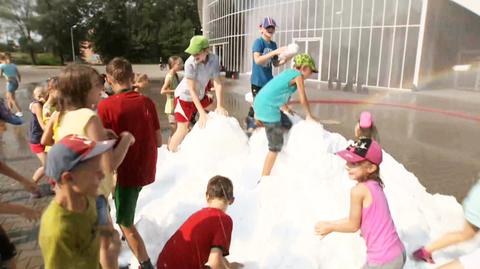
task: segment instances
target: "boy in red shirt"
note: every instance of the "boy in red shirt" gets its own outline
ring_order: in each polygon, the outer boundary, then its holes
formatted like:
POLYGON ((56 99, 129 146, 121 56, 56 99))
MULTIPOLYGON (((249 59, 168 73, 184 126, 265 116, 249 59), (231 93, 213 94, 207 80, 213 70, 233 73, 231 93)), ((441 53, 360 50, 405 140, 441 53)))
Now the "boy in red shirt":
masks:
POLYGON ((208 207, 202 209, 190 216, 167 242, 159 256, 157 262, 157 269, 204 269, 208 268, 215 269, 235 269, 243 267, 241 263, 229 263, 225 257, 229 254, 229 250, 233 223, 231 218, 225 213, 228 207, 234 200, 232 183, 228 178, 220 176, 215 176, 209 180, 207 187, 206 196, 208 207))
POLYGON ((147 253, 143 240, 133 224, 134 220, 136 205, 140 190, 145 186, 153 182, 155 178, 157 155, 157 148, 162 145, 160 127, 156 109, 154 103, 147 97, 132 90, 132 82, 134 75, 130 62, 126 59, 117 57, 110 61, 106 68, 108 82, 112 87, 115 94, 100 102, 98 106, 98 114, 105 128, 112 129, 115 133, 130 132, 135 138, 135 142, 129 149, 122 163, 117 170, 117 180, 114 195, 116 210, 116 221, 119 225, 133 253, 139 261, 141 269, 148 269, 153 268, 147 253))

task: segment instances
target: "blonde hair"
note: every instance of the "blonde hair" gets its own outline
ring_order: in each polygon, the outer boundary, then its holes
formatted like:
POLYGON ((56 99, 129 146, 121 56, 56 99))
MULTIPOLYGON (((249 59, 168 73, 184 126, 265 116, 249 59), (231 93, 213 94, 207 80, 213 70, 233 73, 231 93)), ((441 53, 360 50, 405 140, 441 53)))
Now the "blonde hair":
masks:
POLYGON ((169 69, 172 69, 176 62, 177 63, 183 64, 183 59, 179 56, 174 55, 174 56, 169 57, 168 62, 169 69))
POLYGON ((46 100, 48 96, 48 91, 45 87, 41 86, 36 86, 33 91, 33 98, 38 101, 42 103, 44 103, 46 100))
POLYGON ((135 76, 135 83, 148 83, 149 81, 149 79, 147 75, 146 74, 136 73, 135 76))

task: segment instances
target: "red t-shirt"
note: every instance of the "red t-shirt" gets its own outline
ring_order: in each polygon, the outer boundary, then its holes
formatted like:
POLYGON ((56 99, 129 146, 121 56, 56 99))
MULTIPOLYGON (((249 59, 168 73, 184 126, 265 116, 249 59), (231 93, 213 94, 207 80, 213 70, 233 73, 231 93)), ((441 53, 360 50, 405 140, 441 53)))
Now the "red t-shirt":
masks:
POLYGON ((154 104, 149 98, 134 91, 128 91, 119 93, 101 101, 98 106, 98 114, 105 128, 112 129, 115 133, 119 134, 124 131, 130 132, 135 138, 135 142, 129 149, 123 161, 117 170, 117 183, 123 187, 139 187, 147 185, 153 182, 155 178, 157 155, 156 131, 160 128, 157 112, 154 104))
POLYGON ((226 256, 229 254, 229 250, 233 223, 231 218, 221 210, 213 208, 205 208, 198 211, 189 217, 168 241, 159 256, 157 262, 157 269, 204 269, 209 257, 211 249, 215 247, 223 250, 223 255, 226 256))

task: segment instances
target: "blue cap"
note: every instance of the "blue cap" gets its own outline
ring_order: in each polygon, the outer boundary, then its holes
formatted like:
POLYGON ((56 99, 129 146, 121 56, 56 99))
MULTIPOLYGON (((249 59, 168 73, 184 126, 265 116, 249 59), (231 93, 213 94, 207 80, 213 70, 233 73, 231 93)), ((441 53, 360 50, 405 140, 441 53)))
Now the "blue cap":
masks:
POLYGON ((86 138, 75 135, 68 135, 52 146, 47 155, 47 159, 45 173, 47 176, 59 181, 63 172, 69 171, 71 170, 80 163, 99 155, 107 151, 113 147, 115 143, 115 140, 109 140, 97 142, 89 140, 86 138))
POLYGON ((277 25, 274 19, 270 17, 265 17, 260 25, 261 27, 265 28, 270 27, 274 27, 275 29, 277 25))

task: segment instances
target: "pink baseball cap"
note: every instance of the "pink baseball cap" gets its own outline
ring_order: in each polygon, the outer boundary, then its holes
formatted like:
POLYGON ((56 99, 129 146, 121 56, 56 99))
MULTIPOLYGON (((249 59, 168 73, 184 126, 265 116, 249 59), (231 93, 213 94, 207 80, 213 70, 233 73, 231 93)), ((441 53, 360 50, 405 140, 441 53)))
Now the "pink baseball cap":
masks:
POLYGON ((379 165, 382 161, 382 150, 380 145, 375 140, 368 138, 363 138, 365 139, 360 139, 346 149, 342 151, 337 152, 336 154, 348 162, 353 163, 357 163, 362 161, 367 160, 374 164, 379 165))
POLYGON ((360 128, 371 128, 373 124, 372 116, 370 112, 365 111, 361 113, 360 116, 359 124, 360 128))

